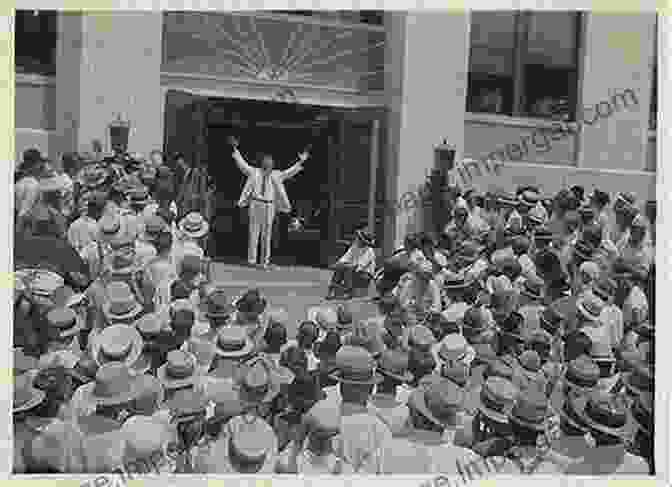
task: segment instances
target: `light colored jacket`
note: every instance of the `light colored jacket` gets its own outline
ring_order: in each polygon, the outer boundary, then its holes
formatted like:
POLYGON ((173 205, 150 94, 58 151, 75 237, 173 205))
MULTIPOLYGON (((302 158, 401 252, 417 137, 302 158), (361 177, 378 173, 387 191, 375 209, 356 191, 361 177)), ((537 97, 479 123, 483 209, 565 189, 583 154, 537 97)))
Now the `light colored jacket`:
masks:
MULTIPOLYGON (((270 180, 274 187, 274 191, 275 195, 274 202, 276 210, 283 213, 289 213, 291 210, 291 205, 283 182, 299 173, 303 168, 302 162, 298 162, 285 170, 272 170, 270 176, 270 180)), ((264 175, 261 169, 249 165, 237 150, 235 151, 233 157, 240 170, 247 176, 247 180, 244 186, 238 202, 239 207, 247 207, 254 194, 254 188, 259 186, 259 182, 264 175)))

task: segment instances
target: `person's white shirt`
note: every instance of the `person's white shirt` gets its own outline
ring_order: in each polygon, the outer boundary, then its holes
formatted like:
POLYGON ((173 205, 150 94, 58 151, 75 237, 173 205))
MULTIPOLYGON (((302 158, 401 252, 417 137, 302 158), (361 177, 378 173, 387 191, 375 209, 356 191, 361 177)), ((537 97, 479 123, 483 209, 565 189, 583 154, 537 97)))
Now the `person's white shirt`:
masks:
POLYGON ((94 219, 87 215, 82 215, 73 222, 69 227, 67 233, 67 239, 71 246, 80 254, 86 246, 97 239, 98 233, 98 224, 94 219))
POLYGON ((353 243, 339 260, 339 263, 353 266, 357 272, 365 272, 371 275, 375 274, 375 263, 376 257, 375 252, 371 247, 365 246, 360 247, 353 243))
POLYGON ((623 319, 624 325, 629 325, 635 322, 643 322, 648 316, 649 308, 648 301, 644 292, 639 286, 634 286, 626 299, 623 306, 623 319))
POLYGON ((23 217, 30 213, 38 201, 40 193, 40 188, 38 180, 32 176, 25 176, 15 183, 15 210, 19 217, 23 217))

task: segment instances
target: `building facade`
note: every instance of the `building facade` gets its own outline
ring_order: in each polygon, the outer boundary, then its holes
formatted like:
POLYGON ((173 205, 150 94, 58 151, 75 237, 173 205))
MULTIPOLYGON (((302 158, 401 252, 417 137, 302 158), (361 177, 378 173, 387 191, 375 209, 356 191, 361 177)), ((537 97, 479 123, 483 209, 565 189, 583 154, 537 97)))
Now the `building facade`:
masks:
MULTIPOLYGON (((642 200, 655 200, 657 19, 655 13, 635 15, 528 11, 411 13, 389 12, 157 12, 61 13, 28 11, 16 13, 16 154, 34 145, 54 158, 67 151, 91 151, 93 139, 109 148, 109 123, 120 117, 130 122, 129 150, 146 154, 153 150, 179 151, 221 173, 223 184, 231 180, 223 134, 248 135, 248 150, 264 150, 262 140, 281 152, 287 144, 287 158, 309 143, 315 146, 316 169, 290 189, 300 208, 327 197, 328 240, 344 240, 358 224, 373 224, 388 250, 408 231, 428 225, 428 214, 420 205, 397 205, 404 194, 416 192, 434 166, 434 148, 444 140, 456 146, 457 158, 496 159, 502 163, 496 173, 476 174, 469 183, 484 189, 534 183, 550 193, 567 184, 635 191, 642 200)), ((221 192, 232 195, 236 183, 221 192)), ((230 195, 221 208, 236 198, 230 195)))

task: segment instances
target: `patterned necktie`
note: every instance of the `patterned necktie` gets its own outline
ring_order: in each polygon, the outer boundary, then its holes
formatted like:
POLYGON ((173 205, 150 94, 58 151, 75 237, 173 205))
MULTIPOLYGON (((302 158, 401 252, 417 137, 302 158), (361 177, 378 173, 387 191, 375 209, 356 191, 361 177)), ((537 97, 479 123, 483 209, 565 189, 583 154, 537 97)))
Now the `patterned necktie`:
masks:
POLYGON ((261 197, 264 198, 266 194, 266 191, 268 179, 268 174, 264 174, 263 176, 261 192, 261 197))

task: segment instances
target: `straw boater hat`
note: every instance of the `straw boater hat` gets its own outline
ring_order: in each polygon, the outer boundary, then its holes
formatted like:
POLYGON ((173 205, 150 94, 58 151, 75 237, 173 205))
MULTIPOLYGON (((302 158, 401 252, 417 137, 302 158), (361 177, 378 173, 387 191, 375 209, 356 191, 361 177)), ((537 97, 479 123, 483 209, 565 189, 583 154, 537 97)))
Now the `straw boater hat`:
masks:
POLYGON ((278 443, 276 435, 270 425, 260 417, 235 416, 224 426, 226 434, 216 441, 209 453, 197 460, 197 467, 198 471, 210 473, 251 474, 266 475, 274 473, 278 452, 278 443))
POLYGON ((34 387, 30 375, 22 375, 17 378, 14 385, 13 408, 13 413, 19 413, 27 411, 37 406, 43 402, 46 396, 45 392, 34 387))
POLYGON ((109 283, 106 290, 107 299, 102 306, 103 312, 109 323, 132 321, 136 319, 143 310, 142 304, 140 304, 127 283, 118 281, 109 283))
POLYGON ((46 321, 49 327, 50 332, 53 332, 56 338, 61 339, 74 338, 84 327, 83 321, 71 308, 54 308, 46 314, 46 321))
POLYGON ((176 440, 176 436, 167 425, 163 424, 152 417, 140 415, 136 415, 126 420, 122 428, 126 441, 124 463, 127 465, 135 462, 159 457, 163 455, 165 446, 171 441, 176 440))
POLYGON ((209 231, 209 224, 200 213, 195 212, 191 212, 182 219, 179 224, 179 230, 188 237, 196 239, 204 237, 209 231))
POLYGON ((221 329, 218 334, 216 340, 216 347, 215 352, 217 356, 224 358, 243 358, 250 354, 254 349, 254 344, 250 338, 245 328, 237 326, 229 326, 221 329))
POLYGON ((383 379, 376 370, 376 364, 374 359, 370 353, 364 348, 344 345, 338 351, 335 359, 336 371, 330 377, 339 382, 355 384, 377 384, 383 379))
POLYGON ((238 389, 241 401, 252 404, 267 403, 272 401, 281 391, 282 386, 290 384, 294 379, 294 375, 288 368, 275 366, 271 361, 262 357, 258 357, 242 365, 236 372, 234 379, 238 389))
POLYGON ((135 328, 128 325, 120 324, 116 324, 106 328, 92 338, 91 347, 92 357, 99 366, 113 362, 121 363, 129 367, 133 366, 140 357, 143 350, 143 340, 139 333, 135 328))
POLYGON ((13 353, 13 368, 14 376, 16 377, 20 376, 26 372, 38 369, 38 361, 36 358, 26 355, 21 348, 14 348, 13 353))
POLYGON ((455 422, 457 412, 462 409, 465 397, 464 390, 450 380, 437 380, 429 383, 424 387, 419 387, 413 392, 409 398, 408 403, 409 408, 420 413, 424 417, 436 425, 443 427, 447 426, 455 422))
POLYGON ((634 421, 624 398, 620 396, 608 394, 603 392, 598 391, 588 395, 571 396, 567 399, 572 403, 572 408, 580 420, 590 428, 606 435, 622 438, 628 437, 633 429, 634 421))
POLYGON ((138 378, 132 375, 129 368, 121 363, 109 363, 100 367, 96 374, 95 381, 81 386, 82 394, 84 401, 93 405, 106 405, 111 406, 129 403, 137 397, 140 389, 138 378))
POLYGON ((468 349, 468 344, 465 338, 460 334, 453 333, 445 336, 439 344, 436 350, 436 355, 441 361, 450 363, 460 361, 466 357, 468 349))
POLYGON ((55 291, 64 285, 64 278, 54 272, 46 270, 38 270, 28 282, 28 289, 30 296, 42 302, 48 301, 51 305, 51 300, 55 291))
POLYGON ((178 389, 191 386, 194 384, 197 377, 196 372, 196 367, 197 363, 196 359, 192 354, 179 350, 174 350, 168 353, 165 364, 160 367, 157 371, 157 377, 161 382, 165 389, 178 389))
POLYGON ((505 424, 509 421, 508 415, 514 404, 519 392, 517 387, 509 380, 499 377, 489 377, 483 385, 480 393, 478 409, 481 414, 493 421, 505 424))

